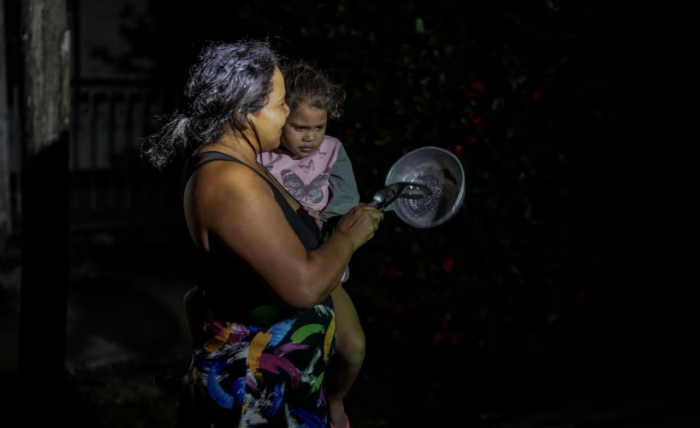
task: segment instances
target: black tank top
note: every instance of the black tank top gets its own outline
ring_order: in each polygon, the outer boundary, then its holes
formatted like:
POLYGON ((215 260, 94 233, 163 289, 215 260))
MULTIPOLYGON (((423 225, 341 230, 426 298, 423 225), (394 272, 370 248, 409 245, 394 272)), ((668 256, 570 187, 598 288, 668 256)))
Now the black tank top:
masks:
MULTIPOLYGON (((298 310, 289 307, 277 299, 263 280, 249 265, 226 245, 218 236, 209 235, 210 249, 208 253, 197 251, 194 269, 198 284, 203 291, 208 305, 215 319, 222 321, 236 322, 248 325, 252 323, 261 327, 269 326, 281 319, 285 319, 298 310), (270 303, 276 307, 275 314, 261 314, 253 309, 261 307, 269 307, 270 303)), ((268 178, 251 168, 268 183, 286 219, 308 252, 315 249, 321 244, 320 232, 314 220, 302 206, 295 212, 278 188, 270 182, 268 178)), ((183 196, 186 184, 197 169, 211 161, 229 161, 249 166, 237 159, 221 152, 204 152, 188 159, 185 168, 183 180, 183 196)), ((253 227, 264 227, 264 225, 256 225, 253 227)))

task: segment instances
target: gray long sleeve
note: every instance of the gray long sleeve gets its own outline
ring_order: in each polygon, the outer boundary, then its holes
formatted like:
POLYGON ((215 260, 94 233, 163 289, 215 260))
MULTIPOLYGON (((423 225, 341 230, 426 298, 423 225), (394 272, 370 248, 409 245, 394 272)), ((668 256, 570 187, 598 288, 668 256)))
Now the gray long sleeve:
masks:
POLYGON ((351 209, 359 204, 360 198, 350 160, 343 146, 339 146, 337 158, 331 170, 329 181, 330 199, 328 205, 321 211, 320 216, 324 222, 334 217, 345 215, 351 209))

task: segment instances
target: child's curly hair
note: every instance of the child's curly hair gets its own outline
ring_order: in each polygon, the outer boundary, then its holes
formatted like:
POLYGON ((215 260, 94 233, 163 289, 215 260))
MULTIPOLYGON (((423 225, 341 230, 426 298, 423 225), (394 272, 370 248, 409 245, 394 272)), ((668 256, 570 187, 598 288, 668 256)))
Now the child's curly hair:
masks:
POLYGON ((284 77, 286 90, 286 103, 292 110, 302 104, 305 104, 315 108, 326 110, 331 118, 338 119, 343 113, 343 103, 345 99, 345 93, 341 86, 336 84, 332 83, 326 73, 313 67, 309 64, 303 61, 294 61, 282 66, 281 71, 284 77))

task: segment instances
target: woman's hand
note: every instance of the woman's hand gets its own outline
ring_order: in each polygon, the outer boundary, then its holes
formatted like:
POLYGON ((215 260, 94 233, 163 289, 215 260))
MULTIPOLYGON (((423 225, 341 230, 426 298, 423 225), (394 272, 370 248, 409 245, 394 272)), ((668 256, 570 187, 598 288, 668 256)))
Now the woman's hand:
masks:
POLYGON ((384 216, 381 212, 372 206, 364 203, 362 203, 352 209, 344 216, 339 221, 336 229, 336 233, 344 233, 350 238, 353 245, 353 249, 356 250, 365 243, 372 238, 384 216))
POLYGON ((309 207, 305 206, 303 206, 303 207, 315 221, 320 230, 323 226, 323 223, 321 219, 319 214, 313 209, 309 207))

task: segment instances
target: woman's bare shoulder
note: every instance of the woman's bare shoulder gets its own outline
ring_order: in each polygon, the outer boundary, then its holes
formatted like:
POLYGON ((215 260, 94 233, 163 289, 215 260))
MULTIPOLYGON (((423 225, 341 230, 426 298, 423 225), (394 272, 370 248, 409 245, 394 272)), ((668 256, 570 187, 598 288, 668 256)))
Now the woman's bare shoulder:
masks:
POLYGON ((242 196, 261 192, 272 195, 271 190, 263 178, 255 171, 249 167, 238 162, 224 161, 211 162, 201 167, 196 173, 193 190, 198 196, 210 198, 215 198, 223 196, 238 195, 242 196))

